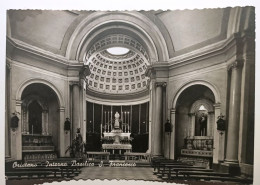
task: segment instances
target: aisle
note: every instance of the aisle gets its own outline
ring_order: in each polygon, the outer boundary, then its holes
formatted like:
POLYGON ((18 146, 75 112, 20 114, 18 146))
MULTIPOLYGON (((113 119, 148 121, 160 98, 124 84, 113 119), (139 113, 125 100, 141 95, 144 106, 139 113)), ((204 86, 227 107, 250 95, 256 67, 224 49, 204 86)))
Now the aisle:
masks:
POLYGON ((82 172, 74 179, 106 179, 110 180, 115 179, 137 180, 148 180, 152 181, 154 180, 156 181, 161 180, 155 175, 153 175, 153 168, 141 167, 84 167, 86 168, 82 168, 82 172))

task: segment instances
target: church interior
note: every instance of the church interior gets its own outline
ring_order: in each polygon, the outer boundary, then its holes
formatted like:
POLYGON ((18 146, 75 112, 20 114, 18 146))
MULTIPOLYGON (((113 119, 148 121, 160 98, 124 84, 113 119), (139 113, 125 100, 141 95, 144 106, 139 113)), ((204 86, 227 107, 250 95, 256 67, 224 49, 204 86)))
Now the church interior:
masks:
MULTIPOLYGON (((255 7, 217 8, 219 9, 156 11, 81 11, 27 10, 7 10, 7 25, 6 48, 5 159, 7 167, 15 161, 22 164, 78 160, 93 161, 95 165, 102 161, 106 164, 114 161, 118 165, 137 165, 150 169, 154 168, 156 172, 150 172, 154 178, 170 180, 177 178, 245 182, 252 181, 254 164, 255 43, 255 7), (184 165, 179 169, 176 165, 184 165), (190 171, 183 169, 189 167, 190 171)), ((38 175, 23 166, 20 171, 6 168, 6 176, 10 179, 22 178, 21 174, 40 177, 41 169, 37 170, 38 175)), ((88 165, 80 169, 79 177, 84 179, 84 169, 92 171, 88 165)), ((53 175, 54 171, 50 174, 48 170, 42 170, 43 176, 53 175)))

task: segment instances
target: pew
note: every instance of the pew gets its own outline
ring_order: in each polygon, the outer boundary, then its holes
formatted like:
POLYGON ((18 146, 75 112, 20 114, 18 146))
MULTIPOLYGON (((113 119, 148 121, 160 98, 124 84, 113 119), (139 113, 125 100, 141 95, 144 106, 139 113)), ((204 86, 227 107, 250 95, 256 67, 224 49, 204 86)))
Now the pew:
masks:
POLYGON ((48 178, 46 177, 54 172, 50 171, 39 171, 31 170, 28 170, 24 171, 13 171, 5 172, 5 173, 7 177, 7 179, 20 179, 25 178, 30 179, 34 177, 35 175, 38 178, 48 178))

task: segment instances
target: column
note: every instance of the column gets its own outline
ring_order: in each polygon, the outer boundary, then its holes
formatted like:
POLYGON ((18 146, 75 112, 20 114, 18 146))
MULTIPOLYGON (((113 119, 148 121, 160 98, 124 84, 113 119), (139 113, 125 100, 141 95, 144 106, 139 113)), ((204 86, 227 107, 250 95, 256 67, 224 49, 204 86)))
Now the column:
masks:
POLYGON ((10 149, 11 145, 10 140, 10 117, 11 113, 10 110, 11 98, 10 94, 11 90, 10 87, 11 69, 11 65, 7 59, 6 62, 6 77, 5 81, 6 85, 5 92, 5 126, 5 157, 10 157, 10 149))
POLYGON ((214 111, 216 116, 215 117, 214 121, 213 136, 214 141, 213 144, 213 163, 219 163, 219 161, 223 161, 224 159, 224 148, 225 138, 225 134, 223 134, 221 135, 217 129, 217 125, 216 123, 218 119, 217 118, 220 114, 220 105, 221 104, 217 103, 213 105, 215 110, 214 111))
POLYGON ((190 129, 190 136, 195 136, 195 113, 189 113, 190 119, 190 124, 191 122, 190 129))
POLYGON ((156 93, 155 102, 155 107, 153 107, 155 110, 155 116, 154 133, 154 149, 153 154, 156 156, 162 155, 162 131, 163 125, 162 121, 163 121, 162 117, 163 101, 163 96, 162 98, 163 92, 163 87, 167 86, 165 82, 157 82, 156 85, 155 89, 156 93))
POLYGON ((213 112, 208 112, 207 127, 207 136, 213 136, 212 131, 212 127, 214 124, 214 112, 212 111, 213 112))
POLYGON ((175 139, 176 135, 175 130, 176 126, 175 121, 176 115, 176 111, 175 109, 171 109, 170 114, 170 121, 172 125, 172 131, 170 141, 170 159, 175 159, 175 139))
POLYGON ((65 116, 65 109, 64 107, 60 107, 59 110, 59 117, 60 121, 59 128, 59 147, 58 145, 59 153, 60 157, 65 157, 65 151, 70 142, 69 141, 69 134, 65 134, 64 128, 65 116))
POLYGON ((150 83, 149 88, 150 94, 149 111, 149 119, 148 123, 149 129, 149 140, 147 153, 151 153, 152 155, 153 151, 153 144, 152 146, 153 141, 154 137, 153 139, 154 123, 154 108, 152 107, 155 107, 155 84, 154 80, 151 80, 150 83))
POLYGON ((87 111, 86 108, 87 110, 86 105, 86 85, 87 85, 85 81, 86 80, 81 79, 81 98, 82 96, 81 105, 82 109, 80 117, 81 115, 82 119, 81 130, 82 139, 83 137, 83 142, 86 142, 86 134, 87 130, 86 125, 86 119, 87 121, 86 114, 87 111))
POLYGON ((141 104, 139 104, 139 130, 138 132, 140 135, 141 131, 141 104))
POLYGON ((240 107, 241 84, 241 72, 242 64, 240 61, 236 61, 228 68, 233 71, 231 71, 231 80, 230 95, 229 110, 228 129, 227 138, 226 155, 225 162, 228 163, 238 163, 238 155, 239 127, 240 107))
MULTIPOLYGON (((16 100, 16 104, 15 111, 19 113, 17 115, 19 119, 18 128, 17 128, 13 131, 14 130, 10 129, 11 135, 11 157, 16 160, 22 160, 22 136, 21 131, 22 133, 21 116, 21 100, 16 100)), ((11 114, 8 118, 9 119, 11 118, 11 114)))
MULTIPOLYGON (((239 141, 239 149, 238 154, 239 154, 238 158, 240 162, 241 163, 245 163, 249 164, 253 162, 253 144, 248 145, 248 142, 252 142, 254 137, 254 134, 247 135, 250 133, 249 129, 252 129, 254 124, 254 96, 255 92, 254 88, 255 80, 255 58, 254 53, 250 53, 252 54, 246 54, 243 68, 242 72, 241 89, 241 93, 240 120, 239 141), (248 153, 252 153, 250 154, 248 156, 248 153)), ((254 52, 253 48, 251 51, 254 52)))
POLYGON ((22 129, 22 133, 25 134, 27 133, 27 110, 26 106, 23 106, 22 104, 21 111, 22 111, 21 114, 21 121, 22 129))
POLYGON ((77 128, 80 128, 80 117, 79 110, 80 112, 79 105, 79 82, 71 82, 72 84, 72 124, 73 138, 71 139, 75 138, 76 134, 77 128))

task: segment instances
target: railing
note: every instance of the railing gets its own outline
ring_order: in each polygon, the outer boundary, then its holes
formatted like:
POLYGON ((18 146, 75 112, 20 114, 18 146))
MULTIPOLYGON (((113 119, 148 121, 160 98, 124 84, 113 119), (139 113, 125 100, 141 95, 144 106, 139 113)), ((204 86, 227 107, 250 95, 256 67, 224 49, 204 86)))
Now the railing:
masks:
POLYGON ((146 153, 138 153, 126 152, 124 153, 125 159, 125 161, 132 162, 149 162, 151 161, 151 157, 150 154, 146 153))
POLYGON ((108 152, 88 152, 86 153, 87 157, 87 160, 91 161, 100 160, 109 160, 109 157, 110 153, 108 152))

